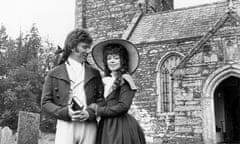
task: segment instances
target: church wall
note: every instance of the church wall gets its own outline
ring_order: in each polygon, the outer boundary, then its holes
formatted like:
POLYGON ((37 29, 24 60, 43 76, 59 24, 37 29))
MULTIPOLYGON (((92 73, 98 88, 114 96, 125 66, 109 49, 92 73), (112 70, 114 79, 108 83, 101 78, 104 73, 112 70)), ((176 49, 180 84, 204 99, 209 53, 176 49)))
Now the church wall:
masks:
MULTIPOLYGON (((140 65, 134 77, 139 88, 137 96, 135 97, 134 104, 146 110, 149 115, 148 120, 146 120, 143 116, 138 119, 141 123, 148 121, 148 126, 152 127, 151 131, 145 130, 145 133, 151 137, 151 141, 156 143, 161 142, 176 143, 177 140, 180 143, 203 143, 203 115, 202 110, 204 106, 201 101, 202 95, 202 89, 203 85, 210 74, 220 67, 230 64, 239 63, 240 57, 239 53, 240 41, 240 34, 236 28, 233 33, 223 33, 220 28, 219 32, 211 38, 206 44, 204 44, 199 52, 193 56, 183 69, 185 74, 175 77, 173 86, 174 108, 173 113, 167 114, 161 114, 157 112, 157 105, 158 99, 156 79, 157 75, 157 68, 158 62, 161 58, 163 56, 170 51, 176 51, 182 53, 183 55, 187 55, 188 51, 193 48, 200 39, 190 40, 192 39, 186 39, 186 41, 176 42, 174 41, 166 43, 145 43, 137 45, 140 53, 141 59, 140 65), (229 46, 225 43, 230 43, 229 40, 234 43, 232 45, 232 52, 229 51, 229 46)), ((139 111, 138 115, 142 113, 139 111)), ((233 27, 231 31, 233 31, 233 27)))
POLYGON ((83 24, 85 20, 85 26, 90 32, 93 36, 95 40, 95 41, 99 41, 111 38, 120 38, 130 22, 138 10, 137 0, 96 0, 98 1, 92 0, 76 0, 76 10, 75 23, 75 27, 83 27, 82 22, 83 24), (82 12, 82 10, 83 9, 86 11, 82 12), (86 14, 81 14, 84 13, 86 14))
MULTIPOLYGON (((202 87, 209 75, 217 69, 217 68, 235 63, 239 63, 240 57, 240 30, 238 26, 234 27, 230 20, 226 25, 222 28, 203 46, 202 50, 193 56, 183 69, 183 73, 174 77, 173 92, 174 104, 172 113, 166 114, 162 114, 157 111, 158 96, 157 91, 157 85, 156 81, 158 70, 157 68, 159 60, 167 53, 171 51, 176 51, 181 53, 186 56, 189 52, 196 44, 200 39, 200 38, 176 40, 165 42, 143 43, 136 45, 140 53, 140 66, 133 76, 139 89, 136 94, 130 113, 139 121, 145 132, 148 143, 187 144, 203 144, 203 119, 202 107, 204 107, 201 100, 202 96, 202 87)), ((82 27, 86 26, 95 39, 95 42, 111 38, 120 38, 130 22, 138 10, 137 4, 137 0, 101 0, 97 1, 91 0, 76 0, 76 23, 75 27, 82 27), (85 13, 81 11, 84 6, 85 13)))
MULTIPOLYGON (((189 50, 195 45, 198 39, 191 40, 186 38, 186 41, 178 42, 143 44, 136 45, 139 50, 141 59, 139 68, 134 76, 136 82, 139 87, 138 94, 135 98, 134 104, 140 107, 145 109, 151 117, 148 124, 153 127, 152 133, 150 133, 146 129, 145 134, 151 134, 152 140, 152 142, 162 143, 171 141, 172 138, 173 142, 175 138, 180 138, 179 140, 185 141, 189 141, 190 144, 193 139, 195 139, 194 144, 196 140, 201 142, 202 137, 201 135, 202 131, 200 114, 201 116, 201 109, 200 102, 199 91, 190 89, 192 88, 196 88, 201 86, 201 80, 196 81, 196 79, 201 79, 198 77, 190 77, 184 81, 181 81, 183 85, 178 88, 178 83, 175 83, 176 90, 174 92, 174 98, 175 104, 173 113, 166 114, 162 114, 157 111, 157 105, 158 99, 156 79, 158 71, 157 67, 160 59, 167 53, 172 51, 176 51, 186 55, 189 50)), ((141 122, 146 120, 143 116, 139 121, 141 122)))

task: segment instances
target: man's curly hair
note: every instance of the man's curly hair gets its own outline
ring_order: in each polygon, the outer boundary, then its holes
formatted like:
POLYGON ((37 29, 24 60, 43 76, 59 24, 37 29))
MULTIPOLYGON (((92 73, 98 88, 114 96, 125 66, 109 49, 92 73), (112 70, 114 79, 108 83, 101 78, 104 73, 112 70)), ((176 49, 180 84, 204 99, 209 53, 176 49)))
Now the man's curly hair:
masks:
POLYGON ((60 62, 59 60, 59 65, 63 63, 67 60, 73 49, 75 49, 80 42, 84 42, 90 44, 94 43, 93 42, 93 40, 89 33, 85 30, 77 28, 77 29, 74 30, 67 35, 64 46, 63 51, 63 52, 60 62))

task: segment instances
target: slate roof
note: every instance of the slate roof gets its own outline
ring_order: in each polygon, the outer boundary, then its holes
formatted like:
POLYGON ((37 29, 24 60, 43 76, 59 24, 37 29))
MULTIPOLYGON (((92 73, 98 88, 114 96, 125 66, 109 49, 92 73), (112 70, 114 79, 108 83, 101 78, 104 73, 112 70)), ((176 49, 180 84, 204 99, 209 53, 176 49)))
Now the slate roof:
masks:
POLYGON ((146 15, 142 17, 131 34, 129 40, 136 44, 147 42, 151 42, 171 40, 187 38, 192 37, 204 36, 216 23, 219 19, 223 17, 227 10, 228 4, 224 1, 192 7, 180 9, 176 9, 176 10, 158 13, 146 15))

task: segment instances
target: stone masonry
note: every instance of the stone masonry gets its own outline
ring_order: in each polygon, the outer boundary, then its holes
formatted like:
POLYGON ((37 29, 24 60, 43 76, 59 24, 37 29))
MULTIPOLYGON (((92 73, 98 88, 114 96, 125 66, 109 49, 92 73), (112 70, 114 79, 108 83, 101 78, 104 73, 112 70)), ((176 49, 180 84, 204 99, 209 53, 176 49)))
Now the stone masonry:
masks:
POLYGON ((139 68, 133 76, 139 89, 135 97, 130 113, 132 113, 140 123, 144 130, 148 143, 179 144, 212 144, 217 142, 216 136, 215 125, 211 128, 208 128, 214 124, 213 119, 209 119, 209 115, 214 115, 214 113, 208 112, 209 108, 211 111, 213 99, 206 97, 204 88, 208 83, 209 78, 215 73, 226 67, 230 69, 229 74, 238 73, 240 55, 240 21, 239 12, 240 4, 237 0, 233 2, 235 9, 228 9, 228 3, 225 1, 193 7, 174 10, 147 13, 139 8, 139 1, 133 0, 99 0, 95 1, 91 0, 76 0, 76 27, 86 27, 94 37, 96 42, 111 38, 119 38, 123 37, 128 39, 136 45, 139 51, 141 59, 139 68), (159 88, 158 81, 159 65, 162 58, 172 52, 181 54, 181 61, 177 67, 173 71, 171 76, 172 84, 171 93, 172 91, 172 111, 167 113, 162 113, 158 110, 159 102, 159 88), (136 21, 136 15, 140 16, 136 21))
POLYGON ((90 0, 76 0, 76 19, 75 21, 76 27, 83 27, 83 25, 85 25, 97 41, 98 41, 110 38, 120 38, 124 30, 125 30, 135 14, 137 10, 136 0, 96 0, 98 1, 90 0))

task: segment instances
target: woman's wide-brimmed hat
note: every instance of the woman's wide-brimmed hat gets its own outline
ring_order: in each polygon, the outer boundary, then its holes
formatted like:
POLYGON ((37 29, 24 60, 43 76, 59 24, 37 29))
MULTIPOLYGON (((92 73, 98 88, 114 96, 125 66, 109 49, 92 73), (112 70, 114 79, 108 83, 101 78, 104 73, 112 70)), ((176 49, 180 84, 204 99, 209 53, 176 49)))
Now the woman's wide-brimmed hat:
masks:
POLYGON ((106 40, 98 43, 93 47, 92 52, 92 56, 94 61, 98 67, 102 70, 104 70, 103 56, 103 52, 107 45, 116 44, 122 45, 127 51, 128 52, 129 60, 128 67, 129 65, 129 71, 131 74, 135 72, 139 64, 140 59, 138 51, 134 44, 127 40, 121 39, 109 39, 111 40, 106 40))

